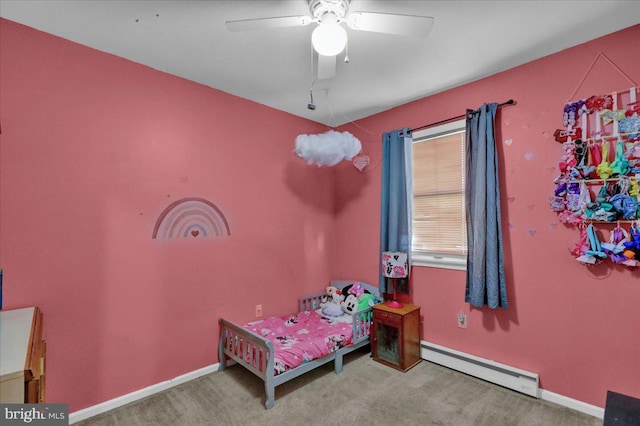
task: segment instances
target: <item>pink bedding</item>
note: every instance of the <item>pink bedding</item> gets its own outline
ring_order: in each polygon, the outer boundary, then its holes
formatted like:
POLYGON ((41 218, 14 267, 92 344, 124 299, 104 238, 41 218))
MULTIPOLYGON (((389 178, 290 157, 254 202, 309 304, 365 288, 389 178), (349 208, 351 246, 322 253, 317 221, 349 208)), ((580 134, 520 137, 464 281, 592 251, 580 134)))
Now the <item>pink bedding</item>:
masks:
POLYGON ((343 318, 332 319, 323 316, 314 311, 307 311, 284 317, 272 317, 249 323, 243 327, 271 341, 274 347, 275 375, 279 374, 294 368, 304 363, 324 356, 352 343, 352 324, 345 322, 343 318))

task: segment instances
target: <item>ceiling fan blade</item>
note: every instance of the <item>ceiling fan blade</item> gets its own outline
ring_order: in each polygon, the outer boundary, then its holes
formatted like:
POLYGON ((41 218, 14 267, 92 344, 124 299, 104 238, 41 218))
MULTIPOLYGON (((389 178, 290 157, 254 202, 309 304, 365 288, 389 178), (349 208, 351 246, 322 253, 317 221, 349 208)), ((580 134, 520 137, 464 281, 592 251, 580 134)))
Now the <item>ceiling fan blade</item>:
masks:
POLYGON ((327 79, 334 77, 336 73, 336 66, 337 56, 327 56, 318 54, 318 67, 317 78, 318 80, 327 79))
POLYGON ((406 15, 368 12, 354 12, 349 15, 346 21, 349 28, 356 30, 366 31, 390 34, 417 37, 426 37, 431 30, 434 24, 434 18, 428 16, 406 15))
POLYGON ((226 21, 225 23, 228 30, 234 32, 259 30, 277 28, 302 26, 306 26, 312 22, 312 18, 308 16, 285 16, 281 17, 260 18, 241 20, 226 21))

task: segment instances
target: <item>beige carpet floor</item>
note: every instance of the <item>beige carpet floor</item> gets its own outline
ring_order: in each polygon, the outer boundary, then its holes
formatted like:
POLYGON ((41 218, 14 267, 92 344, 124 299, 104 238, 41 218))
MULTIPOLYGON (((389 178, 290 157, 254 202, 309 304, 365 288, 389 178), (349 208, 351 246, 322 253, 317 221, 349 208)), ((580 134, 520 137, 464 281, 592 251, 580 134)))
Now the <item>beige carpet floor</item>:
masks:
POLYGON ((274 408, 265 411, 263 382, 239 366, 231 366, 227 370, 208 375, 76 424, 84 426, 115 425, 121 426, 232 425, 373 425, 396 426, 406 425, 489 426, 517 425, 526 426, 602 426, 602 420, 544 401, 515 392, 426 361, 403 373, 376 362, 364 351, 357 351, 346 356, 343 373, 335 375, 332 362, 276 388, 276 403, 274 408))

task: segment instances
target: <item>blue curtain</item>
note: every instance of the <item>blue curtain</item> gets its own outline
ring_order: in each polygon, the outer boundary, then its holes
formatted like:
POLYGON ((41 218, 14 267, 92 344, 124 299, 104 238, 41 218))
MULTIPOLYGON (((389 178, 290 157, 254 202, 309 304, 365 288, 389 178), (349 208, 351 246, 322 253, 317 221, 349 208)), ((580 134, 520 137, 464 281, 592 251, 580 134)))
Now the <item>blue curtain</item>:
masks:
MULTIPOLYGON (((380 243, 380 251, 378 255, 379 287, 381 293, 393 292, 393 285, 387 287, 386 278, 382 275, 381 266, 381 255, 383 251, 398 251, 407 253, 409 261, 409 274, 411 269, 411 251, 413 195, 412 139, 409 128, 383 133, 381 208, 380 243)), ((408 278, 404 280, 397 279, 397 292, 409 293, 408 278)))
POLYGON ((484 104, 478 111, 467 110, 465 147, 466 155, 466 185, 465 192, 467 203, 466 213, 468 250, 467 263, 465 300, 478 308, 486 305, 490 308, 508 308, 503 258, 499 183, 497 154, 494 136, 494 127, 497 103, 484 104))

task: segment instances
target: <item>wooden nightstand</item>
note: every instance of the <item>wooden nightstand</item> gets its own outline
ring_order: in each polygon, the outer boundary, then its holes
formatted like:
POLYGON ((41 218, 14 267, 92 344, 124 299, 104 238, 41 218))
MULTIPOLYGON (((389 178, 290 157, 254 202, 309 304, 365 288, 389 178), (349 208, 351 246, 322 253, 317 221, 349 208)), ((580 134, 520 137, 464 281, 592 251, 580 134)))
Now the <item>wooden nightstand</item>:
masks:
POLYGON ((402 308, 394 309, 389 307, 385 304, 373 305, 373 328, 371 332, 371 345, 373 359, 384 364, 404 372, 420 362, 420 338, 419 334, 420 320, 420 306, 405 304, 402 308))

